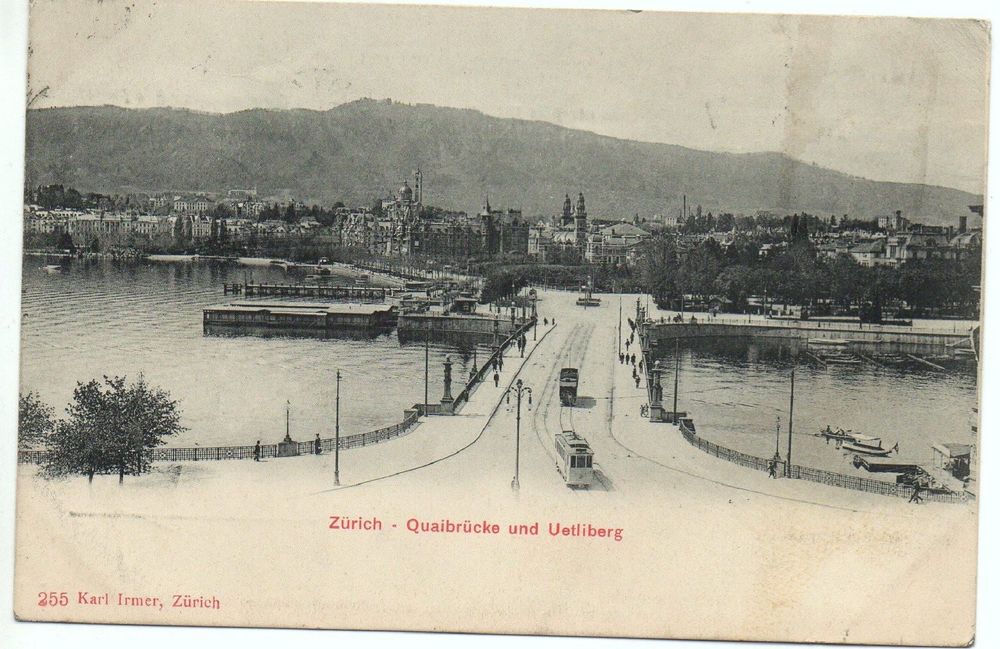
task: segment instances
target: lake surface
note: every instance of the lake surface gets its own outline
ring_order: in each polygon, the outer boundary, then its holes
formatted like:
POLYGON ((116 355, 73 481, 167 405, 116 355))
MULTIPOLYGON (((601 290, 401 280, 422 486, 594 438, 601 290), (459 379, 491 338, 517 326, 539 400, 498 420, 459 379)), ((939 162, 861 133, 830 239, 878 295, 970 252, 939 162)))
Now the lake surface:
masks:
MULTIPOLYGON (((222 283, 242 281, 246 272, 262 282, 300 281, 303 274, 272 267, 225 266, 206 263, 154 263, 117 265, 107 260, 77 260, 62 274, 45 273, 40 266, 54 261, 30 256, 23 261, 21 391, 35 390, 61 414, 71 399, 75 383, 107 375, 144 375, 149 383, 166 389, 180 404, 187 431, 169 441, 169 446, 247 444, 278 441, 284 436, 286 400, 291 403, 291 433, 298 440, 332 436, 334 427, 335 371, 341 369, 341 432, 348 435, 399 422, 404 408, 424 400, 424 347, 420 342, 401 345, 395 333, 360 339, 272 336, 204 335, 201 310, 206 306, 242 298, 222 295, 222 283)), ((899 461, 929 462, 934 442, 971 442, 970 417, 977 398, 973 372, 886 368, 871 365, 819 367, 800 356, 796 368, 793 462, 854 474, 849 455, 813 435, 828 424, 881 437, 885 448, 900 443, 899 461)), ((793 349, 787 341, 733 339, 697 342, 681 348, 679 408, 689 412, 704 438, 766 458, 774 454, 776 417, 781 417, 780 453, 787 454, 789 379, 793 349)), ((430 348, 430 401, 439 401, 443 388, 442 362, 447 354, 453 359, 453 393, 458 393, 472 363, 472 342, 434 342, 430 348)), ((664 399, 669 409, 672 398, 673 375, 664 375, 664 399)), ((658 350, 668 368, 673 368, 672 347, 658 350)), ((343 269, 332 283, 353 283, 353 274, 343 269)), ((488 346, 479 344, 479 363, 488 356, 488 346)))
MULTIPOLYGON (((814 434, 828 425, 880 437, 886 449, 899 442, 899 452, 890 458, 928 464, 932 459, 931 445, 942 442, 973 443, 970 422, 976 401, 976 378, 972 370, 939 372, 915 368, 901 369, 864 365, 823 367, 796 353, 795 342, 735 338, 695 341, 680 345, 678 409, 689 413, 702 437, 736 450, 763 457, 773 457, 777 441, 782 459, 787 455, 791 368, 796 357, 793 419, 792 458, 795 464, 884 479, 891 477, 855 470, 851 463, 853 456, 814 434), (780 435, 776 436, 776 421, 780 416, 780 435)), ((665 408, 672 408, 674 371, 674 347, 667 345, 656 353, 669 371, 662 376, 665 408)))
MULTIPOLYGON (((404 409, 424 400, 424 347, 421 343, 401 345, 394 332, 367 339, 326 339, 203 334, 202 308, 246 297, 222 295, 222 282, 239 282, 252 271, 254 281, 278 283, 301 280, 304 273, 273 267, 249 267, 198 262, 115 264, 108 260, 73 260, 67 273, 49 274, 40 267, 58 260, 25 256, 22 266, 21 392, 35 391, 62 416, 77 381, 116 375, 137 376, 141 371, 149 383, 167 390, 180 404, 183 423, 189 430, 169 440, 169 446, 253 444, 257 439, 273 443, 284 437, 286 400, 291 403, 291 437, 301 440, 334 435, 336 369, 342 370, 340 417, 342 435, 361 432, 400 422, 404 409)), ((434 344, 430 348, 430 402, 439 401, 443 390, 443 361, 448 354, 454 363, 452 391, 457 394, 470 372, 472 344, 434 344)), ((354 284, 354 274, 340 269, 332 284, 354 284)), ((487 346, 479 346, 479 364, 488 356, 487 346)), ((376 275, 369 284, 379 286, 376 275)))

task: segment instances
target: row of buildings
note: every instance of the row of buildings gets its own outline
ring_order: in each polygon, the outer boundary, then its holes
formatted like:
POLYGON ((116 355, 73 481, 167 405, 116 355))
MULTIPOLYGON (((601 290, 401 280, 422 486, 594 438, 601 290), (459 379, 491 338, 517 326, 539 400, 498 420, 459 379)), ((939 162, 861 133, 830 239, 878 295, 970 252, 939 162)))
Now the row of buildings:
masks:
POLYGON ((817 241, 817 253, 830 259, 846 254, 865 267, 898 267, 909 261, 936 260, 961 260, 972 254, 979 254, 982 244, 982 228, 968 228, 967 216, 959 216, 958 226, 933 226, 910 222, 897 211, 891 216, 879 217, 879 227, 886 230, 864 238, 827 238, 817 241))
POLYGON ((383 200, 379 211, 360 209, 338 211, 337 230, 342 245, 361 248, 378 255, 421 255, 451 257, 484 257, 508 254, 521 254, 544 263, 568 258, 606 264, 623 264, 633 255, 637 244, 650 234, 630 224, 619 224, 597 229, 588 220, 584 195, 580 192, 575 203, 566 194, 561 213, 552 219, 530 224, 518 209, 494 209, 487 197, 481 210, 474 215, 425 209, 423 179, 419 170, 414 174, 413 187, 405 181, 396 194, 383 200))
POLYGON ((379 210, 364 209, 338 210, 336 224, 338 237, 344 246, 361 248, 378 255, 398 256, 419 255, 461 257, 489 256, 515 252, 527 252, 528 226, 519 209, 494 209, 487 198, 479 214, 470 216, 465 213, 427 209, 423 201, 423 178, 419 170, 415 173, 413 188, 405 181, 396 194, 382 200, 379 210))
POLYGON ((24 229, 25 233, 68 235, 76 246, 88 246, 95 240, 114 245, 134 245, 160 238, 190 241, 224 238, 236 241, 271 238, 279 239, 320 235, 332 236, 334 228, 323 228, 316 220, 304 219, 294 224, 278 220, 257 221, 246 218, 221 219, 195 214, 164 216, 70 210, 46 210, 30 205, 25 208, 24 229))

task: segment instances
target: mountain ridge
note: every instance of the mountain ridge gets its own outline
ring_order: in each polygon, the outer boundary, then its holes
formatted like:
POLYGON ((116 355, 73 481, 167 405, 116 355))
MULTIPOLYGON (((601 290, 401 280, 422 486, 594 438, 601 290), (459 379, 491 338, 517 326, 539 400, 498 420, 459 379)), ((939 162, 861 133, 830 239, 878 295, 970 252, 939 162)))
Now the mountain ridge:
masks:
POLYGON ((87 191, 168 190, 221 191, 227 188, 257 186, 264 195, 284 191, 307 202, 366 204, 393 191, 419 167, 424 174, 425 202, 447 209, 476 210, 488 193, 493 205, 519 207, 529 215, 550 215, 559 212, 564 194, 585 193, 590 214, 613 219, 677 213, 686 193, 689 206, 701 204, 706 211, 752 212, 760 210, 869 218, 899 209, 909 218, 930 223, 952 223, 982 198, 961 190, 930 185, 873 180, 797 160, 779 152, 712 152, 671 144, 637 141, 572 129, 543 121, 493 117, 477 110, 361 98, 326 110, 249 108, 229 113, 212 113, 187 108, 59 107, 29 109, 27 117, 26 181, 31 185, 59 182, 87 191))

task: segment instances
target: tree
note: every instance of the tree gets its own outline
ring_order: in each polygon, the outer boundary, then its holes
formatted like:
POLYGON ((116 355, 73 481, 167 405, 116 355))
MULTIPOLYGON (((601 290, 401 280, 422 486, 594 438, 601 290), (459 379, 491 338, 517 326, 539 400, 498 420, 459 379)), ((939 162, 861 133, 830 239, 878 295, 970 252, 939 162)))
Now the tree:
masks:
POLYGON ((76 249, 70 234, 66 232, 61 232, 56 246, 63 250, 67 250, 71 254, 75 253, 76 249))
POLYGON ((77 474, 87 475, 91 481, 96 473, 118 472, 120 485, 126 474, 139 475, 150 469, 153 449, 165 442, 164 438, 186 430, 180 424, 180 415, 177 405, 164 390, 148 386, 141 375, 136 382, 128 384, 125 377, 104 378, 103 383, 94 380, 77 384, 71 405, 67 408, 68 419, 60 422, 49 437, 48 454, 43 468, 44 474, 50 477, 77 474))
POLYGON ((39 396, 34 391, 19 396, 18 441, 18 449, 27 450, 43 445, 56 425, 53 418, 54 412, 52 408, 40 400, 39 396))

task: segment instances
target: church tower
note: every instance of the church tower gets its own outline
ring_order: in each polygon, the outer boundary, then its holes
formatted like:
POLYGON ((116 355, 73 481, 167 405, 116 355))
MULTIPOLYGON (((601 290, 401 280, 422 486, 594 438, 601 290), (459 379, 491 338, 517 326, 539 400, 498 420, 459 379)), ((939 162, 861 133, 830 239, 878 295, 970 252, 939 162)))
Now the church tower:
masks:
POLYGON ((578 197, 574 218, 576 239, 577 246, 582 249, 586 242, 587 228, 587 216, 584 198, 582 191, 578 197))
POLYGON ((562 210, 561 226, 566 227, 570 227, 573 223, 572 203, 570 197, 566 194, 562 210))
POLYGON ((414 201, 417 203, 422 205, 423 201, 423 196, 422 192, 423 188, 422 181, 422 173, 418 167, 414 175, 414 201))

